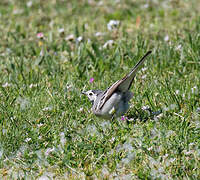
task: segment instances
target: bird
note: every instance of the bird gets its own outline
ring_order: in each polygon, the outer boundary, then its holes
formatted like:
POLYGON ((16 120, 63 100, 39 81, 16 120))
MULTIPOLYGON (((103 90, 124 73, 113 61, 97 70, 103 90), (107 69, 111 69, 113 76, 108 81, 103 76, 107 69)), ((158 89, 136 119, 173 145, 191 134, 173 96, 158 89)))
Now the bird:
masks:
POLYGON ((92 112, 98 117, 100 117, 106 119, 115 119, 113 118, 118 117, 122 116, 128 111, 129 107, 129 101, 133 98, 133 94, 130 90, 132 84, 135 76, 138 71, 143 64, 146 59, 147 56, 151 54, 152 51, 148 51, 138 62, 132 69, 132 70, 121 79, 117 81, 105 90, 91 90, 81 92, 88 97, 92 104, 92 112))

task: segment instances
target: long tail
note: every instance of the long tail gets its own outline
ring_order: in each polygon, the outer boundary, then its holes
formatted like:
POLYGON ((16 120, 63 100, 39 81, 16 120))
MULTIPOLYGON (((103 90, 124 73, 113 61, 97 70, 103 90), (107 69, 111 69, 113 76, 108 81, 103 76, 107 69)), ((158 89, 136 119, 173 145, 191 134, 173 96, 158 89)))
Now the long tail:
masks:
POLYGON ((151 54, 152 51, 148 51, 138 62, 128 74, 123 78, 121 83, 118 88, 123 91, 128 91, 126 90, 130 89, 132 83, 136 74, 140 68, 143 64, 146 59, 147 56, 151 54))

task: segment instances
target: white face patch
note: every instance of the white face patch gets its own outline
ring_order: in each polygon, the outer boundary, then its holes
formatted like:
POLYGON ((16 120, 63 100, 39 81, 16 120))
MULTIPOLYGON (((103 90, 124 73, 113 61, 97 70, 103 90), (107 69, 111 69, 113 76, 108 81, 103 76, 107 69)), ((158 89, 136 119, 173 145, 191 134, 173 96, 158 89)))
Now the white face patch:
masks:
POLYGON ((93 90, 90 90, 85 93, 89 99, 90 101, 94 102, 96 100, 97 96, 98 95, 94 93, 93 90))

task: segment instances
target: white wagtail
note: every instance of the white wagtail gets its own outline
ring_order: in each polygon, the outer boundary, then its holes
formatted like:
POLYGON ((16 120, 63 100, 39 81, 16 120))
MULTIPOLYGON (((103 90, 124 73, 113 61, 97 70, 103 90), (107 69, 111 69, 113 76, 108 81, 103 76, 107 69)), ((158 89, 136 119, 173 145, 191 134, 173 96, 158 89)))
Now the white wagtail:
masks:
POLYGON ((146 57, 152 52, 148 51, 144 56, 134 67, 129 73, 120 80, 117 81, 112 85, 104 91, 100 90, 90 90, 82 93, 86 95, 92 103, 93 104, 92 109, 92 110, 95 115, 100 117, 109 119, 110 118, 118 117, 124 115, 127 111, 129 107, 129 102, 132 97, 133 97, 133 93, 129 91, 130 88, 135 76, 137 72, 144 62, 146 57))

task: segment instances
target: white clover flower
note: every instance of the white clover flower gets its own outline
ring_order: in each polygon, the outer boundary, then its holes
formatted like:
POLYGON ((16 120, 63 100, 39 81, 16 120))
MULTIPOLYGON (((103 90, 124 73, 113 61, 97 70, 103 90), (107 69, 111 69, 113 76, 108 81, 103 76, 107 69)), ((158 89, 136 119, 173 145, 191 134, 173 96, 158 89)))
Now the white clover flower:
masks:
POLYGON ((107 29, 110 31, 114 30, 112 29, 117 29, 120 24, 120 21, 116 20, 110 20, 108 24, 107 25, 107 29))

